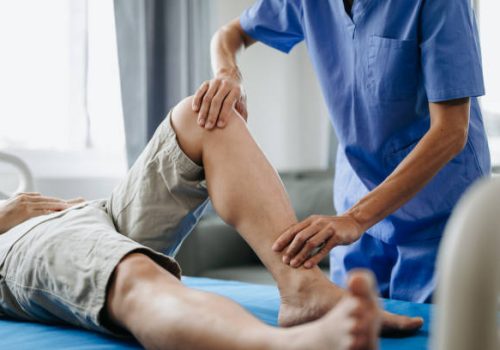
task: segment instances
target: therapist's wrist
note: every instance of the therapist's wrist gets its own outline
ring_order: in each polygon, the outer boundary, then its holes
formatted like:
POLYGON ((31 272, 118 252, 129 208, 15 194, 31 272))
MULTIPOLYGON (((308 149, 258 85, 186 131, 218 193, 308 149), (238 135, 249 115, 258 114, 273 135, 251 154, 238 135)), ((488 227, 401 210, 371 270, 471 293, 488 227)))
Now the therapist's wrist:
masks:
POLYGON ((224 67, 220 68, 216 71, 215 76, 217 78, 227 78, 231 79, 236 80, 241 83, 242 81, 242 76, 240 71, 238 67, 234 66, 235 67, 224 67))
POLYGON ((349 218, 349 219, 357 229, 359 238, 364 232, 366 232, 371 225, 369 224, 369 220, 367 217, 366 213, 363 213, 360 208, 359 208, 355 206, 350 209, 346 212, 341 215, 344 217, 349 218))

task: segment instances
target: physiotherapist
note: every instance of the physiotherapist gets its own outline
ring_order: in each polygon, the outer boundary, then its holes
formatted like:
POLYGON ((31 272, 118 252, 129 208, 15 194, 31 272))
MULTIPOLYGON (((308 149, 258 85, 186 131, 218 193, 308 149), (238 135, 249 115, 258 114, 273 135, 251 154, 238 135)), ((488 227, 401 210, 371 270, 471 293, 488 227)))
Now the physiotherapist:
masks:
MULTIPOLYGON (((343 287, 350 269, 364 267, 375 272, 382 297, 418 302, 429 302, 436 285, 434 273, 436 257, 443 230, 453 208, 462 194, 474 181, 490 173, 490 160, 486 136, 477 97, 484 94, 480 49, 476 24, 470 0, 329 0, 259 0, 239 17, 217 31, 212 40, 211 55, 215 77, 201 85, 195 96, 192 108, 198 112, 199 125, 206 128, 224 127, 228 108, 235 108, 246 118, 246 99, 236 59, 237 52, 257 41, 287 53, 299 42, 305 41, 328 107, 330 118, 339 141, 334 184, 334 200, 337 216, 312 216, 288 229, 274 244, 273 249, 282 253, 284 262, 298 268, 311 268, 330 252, 331 279, 343 287)), ((470 232, 470 239, 474 240, 474 232, 470 232)))

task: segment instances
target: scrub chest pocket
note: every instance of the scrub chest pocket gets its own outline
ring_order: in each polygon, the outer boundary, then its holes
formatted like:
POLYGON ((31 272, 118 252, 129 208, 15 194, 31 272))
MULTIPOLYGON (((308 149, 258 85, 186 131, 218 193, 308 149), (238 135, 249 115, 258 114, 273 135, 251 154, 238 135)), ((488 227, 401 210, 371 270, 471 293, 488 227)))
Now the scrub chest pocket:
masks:
POLYGON ((403 40, 372 36, 370 39, 368 53, 368 89, 376 100, 394 101, 401 100, 415 96, 417 92, 418 82, 419 51, 417 41, 413 40, 403 40))

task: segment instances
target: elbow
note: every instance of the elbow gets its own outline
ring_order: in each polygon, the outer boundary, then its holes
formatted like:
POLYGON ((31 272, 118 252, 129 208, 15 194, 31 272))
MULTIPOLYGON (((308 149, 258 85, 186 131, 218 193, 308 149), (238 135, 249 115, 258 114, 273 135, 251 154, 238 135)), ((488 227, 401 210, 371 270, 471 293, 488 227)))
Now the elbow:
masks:
POLYGON ((462 128, 455 130, 450 138, 451 145, 450 147, 452 155, 455 156, 462 152, 465 147, 467 143, 468 137, 468 128, 462 128))
POLYGON ((210 43, 211 47, 214 47, 220 39, 223 34, 225 30, 225 26, 220 28, 212 35, 212 37, 210 43))
POLYGON ((229 22, 218 29, 213 35, 211 40, 212 44, 217 41, 221 39, 227 38, 231 38, 235 36, 239 36, 238 30, 235 27, 233 22, 229 22))
POLYGON ((242 45, 246 48, 251 45, 255 42, 245 33, 239 21, 239 17, 230 22, 220 28, 216 31, 212 37, 211 42, 212 46, 222 41, 223 42, 231 43, 231 45, 235 45, 239 49, 242 45))
POLYGON ((431 130, 433 130, 438 139, 443 140, 443 145, 448 153, 453 157, 462 152, 467 143, 469 126, 470 98, 460 98, 462 99, 451 100, 438 103, 430 103, 429 107, 431 116, 431 130))

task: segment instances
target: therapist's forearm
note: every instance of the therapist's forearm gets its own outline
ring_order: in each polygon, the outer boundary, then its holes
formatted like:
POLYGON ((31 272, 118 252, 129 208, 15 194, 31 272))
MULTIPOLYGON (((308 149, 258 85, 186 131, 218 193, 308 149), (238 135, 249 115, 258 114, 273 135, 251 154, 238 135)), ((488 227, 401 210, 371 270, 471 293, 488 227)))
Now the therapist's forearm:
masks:
POLYGON ((215 76, 222 75, 228 75, 234 78, 242 79, 237 64, 237 54, 246 47, 250 46, 254 41, 249 36, 245 34, 239 23, 239 19, 235 19, 217 31, 212 38, 211 43, 211 59, 212 69, 215 76))
POLYGON ((356 204, 346 213, 357 221, 363 232, 398 209, 418 193, 442 168, 462 150, 465 145, 467 138, 469 111, 469 103, 468 99, 462 104, 430 104, 431 118, 431 127, 414 149, 384 181, 356 204))

